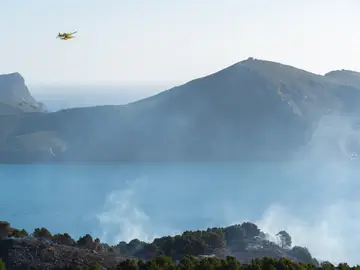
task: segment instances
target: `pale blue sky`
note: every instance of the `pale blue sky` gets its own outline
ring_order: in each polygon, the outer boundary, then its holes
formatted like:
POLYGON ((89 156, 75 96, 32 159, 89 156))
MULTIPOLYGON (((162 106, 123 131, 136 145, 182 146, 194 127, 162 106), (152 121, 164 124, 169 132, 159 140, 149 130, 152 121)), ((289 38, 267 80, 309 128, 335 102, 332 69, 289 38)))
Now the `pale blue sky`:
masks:
POLYGON ((250 56, 289 64, 318 73, 324 73, 333 69, 347 69, 360 70, 360 0, 354 0, 180 0, 63 0, 59 1, 41 0, 0 0, 0 22, 2 34, 0 45, 0 74, 17 71, 23 75, 27 83, 32 85, 58 83, 69 84, 120 83, 149 84, 179 84, 216 71, 250 56), (57 32, 78 30, 77 39, 62 41, 56 38, 57 32))

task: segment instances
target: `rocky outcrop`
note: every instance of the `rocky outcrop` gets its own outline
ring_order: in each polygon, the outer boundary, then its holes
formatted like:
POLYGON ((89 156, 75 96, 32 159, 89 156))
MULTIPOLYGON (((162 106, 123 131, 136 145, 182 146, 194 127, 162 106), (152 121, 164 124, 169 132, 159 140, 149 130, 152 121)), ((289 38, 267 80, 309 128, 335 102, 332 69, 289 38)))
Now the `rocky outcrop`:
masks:
POLYGON ((4 114, 8 113, 31 112, 41 112, 45 109, 43 104, 39 103, 33 98, 25 84, 25 79, 18 73, 12 73, 8 74, 0 75, 0 113, 4 114))
POLYGON ((63 269, 72 266, 77 266, 86 267, 97 263, 106 268, 111 268, 124 258, 116 256, 114 253, 109 252, 105 253, 97 252, 93 250, 62 245, 55 244, 45 240, 32 238, 28 238, 18 239, 14 238, 0 241, 0 257, 4 261, 7 268, 13 270, 31 269, 63 269))
POLYGON ((9 223, 4 221, 0 221, 0 240, 6 238, 9 234, 10 229, 10 225, 9 223))

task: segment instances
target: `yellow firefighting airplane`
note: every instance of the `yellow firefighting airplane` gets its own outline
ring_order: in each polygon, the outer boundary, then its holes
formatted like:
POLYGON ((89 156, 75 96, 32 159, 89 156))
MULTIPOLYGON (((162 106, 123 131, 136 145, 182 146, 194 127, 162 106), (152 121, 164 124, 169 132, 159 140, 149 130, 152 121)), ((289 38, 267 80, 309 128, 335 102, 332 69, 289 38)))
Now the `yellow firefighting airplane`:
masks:
POLYGON ((69 33, 59 33, 57 37, 58 38, 63 39, 61 40, 66 40, 71 39, 76 37, 72 35, 78 32, 76 30, 75 32, 69 33))

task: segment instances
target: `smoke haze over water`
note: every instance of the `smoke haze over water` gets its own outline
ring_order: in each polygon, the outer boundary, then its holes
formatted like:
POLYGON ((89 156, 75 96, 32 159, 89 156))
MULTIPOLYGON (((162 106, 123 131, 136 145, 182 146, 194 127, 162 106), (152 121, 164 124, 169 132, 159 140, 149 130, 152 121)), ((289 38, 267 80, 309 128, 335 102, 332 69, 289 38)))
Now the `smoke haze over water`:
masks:
MULTIPOLYGON (((351 264, 359 263, 358 254, 360 247, 360 201, 358 193, 360 170, 356 168, 357 161, 349 162, 349 154, 355 149, 347 148, 350 139, 359 138, 358 131, 353 128, 352 118, 344 117, 338 116, 328 116, 320 121, 312 136, 301 162, 291 162, 277 167, 279 177, 283 177, 282 181, 277 181, 274 175, 269 174, 269 179, 255 179, 256 173, 248 174, 248 177, 233 178, 228 176, 234 174, 229 170, 225 169, 206 180, 196 177, 190 182, 186 175, 175 177, 182 171, 174 169, 172 174, 177 181, 171 179, 171 172, 166 182, 159 182, 152 178, 140 178, 129 184, 127 188, 112 192, 107 196, 103 212, 97 216, 103 233, 103 239, 114 244, 122 240, 129 241, 136 238, 150 242, 154 237, 180 232, 186 229, 211 226, 226 226, 248 220, 254 222, 265 232, 273 235, 284 229, 289 232, 293 239, 293 244, 308 247, 313 256, 321 260, 328 260, 335 263, 345 261, 351 264), (177 199, 183 198, 182 204, 186 205, 190 202, 191 208, 181 207, 174 203, 177 199), (267 194, 271 197, 260 206, 255 205, 267 194), (144 210, 147 204, 157 208, 158 212, 144 210), (199 194, 198 201, 193 199, 199 194)), ((209 176, 212 171, 209 166, 209 176)), ((261 169, 262 163, 257 168, 261 169)))
POLYGON ((2 219, 9 220, 13 226, 32 231, 35 227, 44 226, 54 233, 67 232, 75 238, 90 233, 111 245, 136 238, 150 242, 154 237, 178 233, 188 229, 196 229, 214 226, 224 226, 249 220, 255 223, 264 231, 273 235, 283 229, 289 232, 295 245, 307 246, 315 258, 334 262, 345 261, 351 264, 359 263, 358 254, 360 247, 360 214, 359 180, 360 172, 358 160, 350 161, 349 154, 358 151, 357 141, 360 137, 355 125, 356 117, 333 115, 328 115, 318 123, 307 146, 299 153, 302 157, 301 161, 277 163, 194 163, 110 164, 0 165, 0 176, 4 190, 12 190, 15 178, 19 188, 15 197, 12 193, 4 193, 0 198, 0 208, 2 219))
POLYGON ((360 249, 360 229, 358 225, 360 221, 360 198, 356 195, 360 182, 360 172, 357 161, 349 162, 350 153, 358 151, 356 142, 360 139, 359 131, 354 128, 356 119, 352 117, 336 115, 328 115, 319 122, 305 153, 305 171, 298 174, 303 175, 303 182, 306 186, 310 181, 318 182, 322 188, 316 195, 320 198, 319 202, 314 204, 308 200, 310 191, 303 194, 304 202, 297 207, 308 209, 301 215, 294 214, 294 210, 283 205, 273 204, 264 212, 263 216, 258 222, 260 227, 273 234, 282 229, 286 230, 292 235, 294 243, 308 247, 314 256, 320 259, 335 262, 345 261, 352 264, 360 263, 357 255, 360 249))

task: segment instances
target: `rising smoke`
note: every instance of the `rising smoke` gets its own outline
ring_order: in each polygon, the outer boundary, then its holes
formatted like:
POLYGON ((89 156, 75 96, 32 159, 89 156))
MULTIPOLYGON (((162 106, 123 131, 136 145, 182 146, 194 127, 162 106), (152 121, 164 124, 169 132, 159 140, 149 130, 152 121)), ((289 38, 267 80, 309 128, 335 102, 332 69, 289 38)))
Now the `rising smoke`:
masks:
POLYGON ((337 263, 346 261, 350 264, 355 264, 360 262, 357 254, 360 249, 360 229, 358 225, 360 221, 360 198, 356 196, 360 170, 356 169, 358 160, 351 161, 351 155, 358 152, 357 142, 360 138, 360 132, 355 127, 356 118, 348 116, 334 115, 326 115, 320 120, 306 149, 303 153, 305 162, 302 164, 303 172, 297 171, 304 176, 304 185, 316 182, 320 188, 315 195, 320 199, 316 202, 309 201, 309 196, 313 191, 309 189, 309 194, 303 193, 303 203, 298 205, 298 208, 308 208, 302 216, 294 214, 295 210, 283 205, 273 204, 267 208, 261 219, 256 222, 261 228, 269 233, 274 234, 280 230, 284 229, 289 232, 296 244, 308 247, 313 256, 321 260, 326 260, 337 263))
POLYGON ((143 184, 144 180, 140 178, 128 184, 126 188, 122 190, 117 190, 112 192, 107 196, 103 212, 97 215, 102 231, 102 241, 109 243, 118 243, 121 241, 129 241, 137 238, 146 241, 151 241, 151 233, 149 230, 151 226, 150 218, 137 206, 137 197, 138 195, 137 190, 142 187, 137 186, 139 183, 143 184))
MULTIPOLYGON (((334 263, 345 261, 351 264, 360 263, 358 256, 360 245, 360 199, 357 195, 358 179, 360 171, 356 169, 357 160, 350 161, 351 153, 358 151, 356 142, 360 135, 354 126, 355 121, 353 117, 337 115, 326 115, 318 124, 313 133, 311 140, 301 153, 304 157, 299 161, 282 166, 283 173, 287 174, 289 179, 294 176, 294 181, 286 189, 282 186, 261 187, 260 183, 258 189, 246 188, 245 192, 253 195, 254 200, 242 205, 231 196, 217 196, 219 189, 213 189, 214 194, 206 193, 198 193, 199 199, 195 202, 183 201, 184 205, 188 203, 193 206, 200 205, 198 215, 213 218, 207 226, 224 226, 249 220, 255 223, 275 240, 275 234, 282 230, 289 232, 295 245, 306 246, 317 259, 330 261, 334 263), (257 196, 263 187, 268 193, 284 188, 284 197, 287 193, 296 194, 299 199, 291 204, 285 204, 275 199, 262 209, 262 213, 257 213, 257 218, 247 216, 246 208, 251 208, 255 200, 261 200, 257 196), (304 187, 298 190, 295 186, 295 182, 304 187)), ((161 221, 155 221, 152 214, 146 212, 139 203, 139 199, 145 195, 149 185, 156 185, 156 179, 140 178, 129 184, 126 189, 111 192, 107 197, 104 207, 104 211, 97 216, 101 226, 103 235, 102 240, 109 243, 115 244, 121 241, 129 241, 135 238, 146 241, 150 241, 158 236, 173 234, 188 229, 180 225, 176 227, 172 226, 170 221, 172 217, 170 213, 183 218, 191 215, 191 207, 186 210, 176 212, 173 205, 168 204, 169 211, 160 213, 164 216, 161 221)), ((227 176, 223 175, 222 179, 217 179, 217 184, 224 191, 224 185, 228 185, 228 194, 236 189, 243 190, 244 186, 240 180, 231 183, 226 181, 227 176)), ((158 190, 159 204, 166 204, 167 198, 161 197, 169 191, 158 190)), ((199 190, 188 188, 186 192, 197 192, 199 190)), ((253 179, 253 182, 258 181, 267 181, 264 179, 253 179)), ((182 185, 186 186, 186 178, 182 185)))

